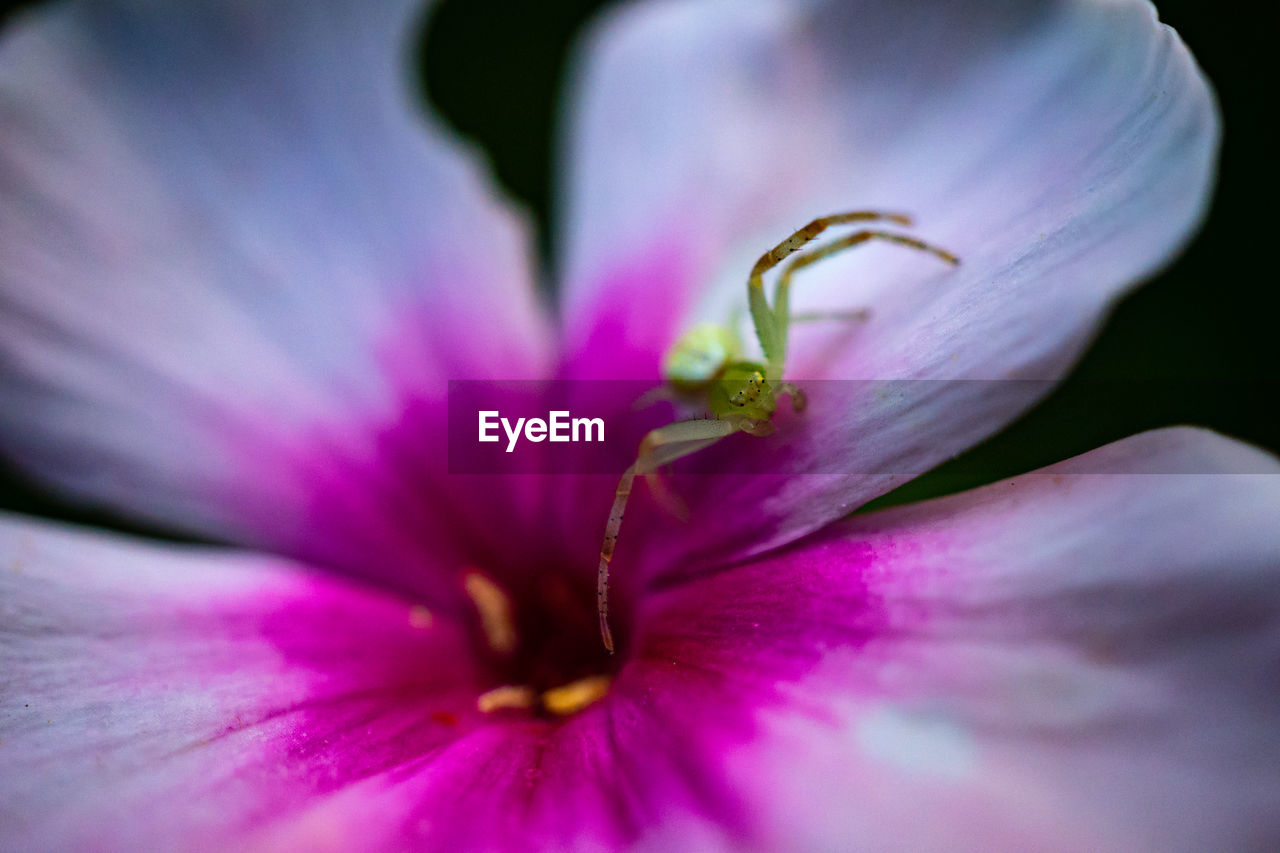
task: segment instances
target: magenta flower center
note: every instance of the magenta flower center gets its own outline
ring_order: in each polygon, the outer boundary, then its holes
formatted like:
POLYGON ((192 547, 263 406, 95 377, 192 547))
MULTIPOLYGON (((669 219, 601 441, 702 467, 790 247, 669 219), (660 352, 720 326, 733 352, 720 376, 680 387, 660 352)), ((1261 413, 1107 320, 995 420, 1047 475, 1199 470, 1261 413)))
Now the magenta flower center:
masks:
MULTIPOLYGON (((586 579, 560 571, 533 572, 507 584, 479 569, 467 568, 462 571, 462 586, 471 602, 470 635, 483 668, 482 683, 491 687, 477 698, 477 707, 484 713, 517 712, 554 717, 574 713, 604 696, 624 654, 609 655, 600 643, 593 588, 586 579)), ((619 647, 625 651, 629 622, 624 611, 620 614, 619 647)))

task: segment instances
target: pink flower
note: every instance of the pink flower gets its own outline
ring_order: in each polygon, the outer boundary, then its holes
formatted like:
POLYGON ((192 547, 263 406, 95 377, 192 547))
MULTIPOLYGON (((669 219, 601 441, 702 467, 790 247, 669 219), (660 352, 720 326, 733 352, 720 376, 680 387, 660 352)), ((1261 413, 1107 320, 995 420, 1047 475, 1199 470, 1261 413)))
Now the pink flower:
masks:
POLYGON ((0 521, 0 845, 6 849, 319 848, 1207 849, 1270 848, 1280 843, 1277 663, 1280 658, 1280 467, 1271 457, 1206 432, 1179 429, 1141 435, 1020 479, 920 505, 845 518, 851 510, 1001 428, 1067 370, 1114 299, 1169 258, 1196 227, 1211 185, 1218 126, 1212 96, 1184 46, 1137 0, 933 4, 691 0, 627 6, 598 30, 577 85, 561 260, 559 330, 534 287, 523 227, 458 141, 415 111, 404 62, 413 4, 125 0, 52 6, 11 26, 0 56, 0 448, 34 477, 82 500, 243 548, 165 545, 9 515, 0 521), (446 381, 458 378, 657 378, 661 354, 690 324, 739 308, 752 256, 812 216, 852 207, 904 208, 965 263, 954 272, 892 248, 868 248, 816 268, 795 296, 803 309, 870 307, 868 322, 796 332, 793 377, 844 380, 774 440, 738 435, 716 448, 726 475, 680 485, 693 517, 684 526, 639 497, 616 561, 618 656, 607 658, 594 631, 594 558, 615 478, 449 476, 444 460, 446 381))

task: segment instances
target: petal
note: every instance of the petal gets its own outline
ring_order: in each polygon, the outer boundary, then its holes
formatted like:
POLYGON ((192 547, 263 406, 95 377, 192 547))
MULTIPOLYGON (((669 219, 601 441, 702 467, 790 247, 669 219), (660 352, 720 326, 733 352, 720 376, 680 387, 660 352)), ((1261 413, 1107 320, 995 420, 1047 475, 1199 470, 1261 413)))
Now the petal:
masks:
POLYGON ((1276 710, 1255 670, 1274 664, 1275 476, 1084 476, 1077 470, 1277 470, 1275 463, 1200 433, 1164 433, 1138 438, 1020 481, 1016 500, 1001 486, 933 504, 871 516, 793 551, 655 595, 642 617, 638 648, 605 700, 558 724, 520 717, 477 723, 468 707, 477 685, 452 622, 416 627, 412 607, 253 557, 235 561, 183 548, 142 547, 10 521, 0 522, 1 662, 9 677, 0 704, 0 821, 6 846, 189 844, 338 849, 652 846, 831 847, 859 836, 870 846, 975 846, 984 839, 1026 841, 1020 847, 1072 846, 1072 829, 1105 842, 1132 837, 1105 822, 1106 807, 1147 806, 1134 821, 1155 813, 1183 845, 1236 837, 1251 811, 1267 816, 1249 792, 1274 790, 1274 750, 1236 751, 1276 710), (1201 520, 1220 535, 1131 541, 1122 531, 1092 521, 1164 523, 1166 515, 1201 520), (991 762, 991 780, 966 789, 954 776, 969 761, 991 762), (1098 770, 1112 798, 1099 805, 1079 778, 1098 770), (1160 811, 1165 796, 1201 798, 1176 815, 1160 811), (1204 618, 1243 601, 1248 619, 1204 618), (1027 563, 1028 541, 1057 558, 1027 563), (975 748, 955 744, 959 726, 971 727, 975 748), (1068 804, 1057 812, 1043 805, 1051 793, 1068 804))
POLYGON ((403 767, 474 732, 477 671, 464 633, 449 620, 431 619, 408 603, 346 586, 281 561, 188 547, 158 547, 0 517, 0 776, 0 847, 7 849, 218 849, 286 823, 329 794, 403 767))
POLYGON ((642 840, 659 850, 680 838, 709 850, 728 845, 744 822, 729 780, 712 764, 689 756, 722 753, 722 743, 744 736, 704 718, 697 671, 673 674, 667 661, 643 662, 622 672, 607 699, 564 721, 510 713, 487 717, 476 711, 476 695, 489 687, 459 625, 402 601, 347 585, 286 562, 189 546, 155 546, 0 515, 0 849, 317 849, 321 850, 602 849, 642 840))
POLYGON ((818 384, 810 394, 812 408, 775 465, 755 459, 768 445, 743 440, 717 470, 864 476, 818 476, 768 489, 748 480, 720 485, 710 517, 694 534, 717 556, 789 541, 973 445, 1023 411, 1065 372, 1115 298, 1168 260, 1200 221, 1211 188, 1219 125, 1209 86, 1178 37, 1140 0, 1007 3, 784 2, 703 0, 628 7, 594 35, 577 89, 579 109, 569 152, 565 319, 575 375, 657 379, 660 356, 694 321, 743 316, 747 272, 760 253, 815 216, 851 209, 903 210, 917 217, 917 234, 961 256, 957 270, 899 247, 876 246, 830 259, 797 276, 793 311, 869 308, 868 321, 795 326, 788 377, 803 380, 946 380, 818 384))
POLYGON ((446 379, 472 376, 514 378, 545 375, 549 357, 549 330, 532 286, 524 227, 494 196, 470 155, 439 127, 418 117, 408 59, 416 4, 311 3, 125 2, 59 4, 13 22, 0 49, 0 389, 0 449, 37 476, 85 499, 182 529, 342 563, 354 552, 409 551, 390 516, 412 516, 415 535, 445 543, 448 526, 418 496, 442 484, 446 379), (402 488, 400 468, 421 476, 414 490, 402 488))
POLYGON ((1140 435, 1020 478, 944 499, 857 517, 768 559, 725 570, 649 598, 639 618, 641 656, 696 665, 755 697, 755 735, 727 759, 725 772, 742 781, 772 844, 795 849, 839 849, 854 839, 866 849, 945 850, 1136 850, 1273 849, 1280 840, 1280 746, 1273 734, 1280 712, 1275 676, 1280 644, 1280 462, 1207 432, 1179 428, 1140 435))

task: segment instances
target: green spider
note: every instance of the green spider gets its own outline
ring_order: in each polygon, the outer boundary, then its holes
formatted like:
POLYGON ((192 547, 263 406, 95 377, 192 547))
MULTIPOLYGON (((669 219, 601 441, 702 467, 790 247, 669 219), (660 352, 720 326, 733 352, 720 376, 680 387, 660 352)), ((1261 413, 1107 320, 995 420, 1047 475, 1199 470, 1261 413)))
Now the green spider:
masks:
MULTIPOLYGON (((855 211, 821 217, 802 227, 757 260, 748 279, 748 305, 765 362, 744 359, 738 335, 731 328, 708 323, 698 324, 681 337, 663 360, 663 380, 677 398, 703 403, 712 417, 680 421, 650 431, 640 443, 637 459, 621 476, 606 526, 598 570, 597 597, 600 630, 604 646, 612 654, 615 648, 608 620, 608 572, 625 509, 635 477, 639 474, 656 487, 653 476, 662 466, 703 449, 738 431, 764 437, 774 433, 773 417, 778 407, 778 396, 788 396, 796 413, 806 407, 803 391, 783 379, 790 323, 801 320, 789 313, 790 280, 796 272, 834 254, 873 240, 884 240, 931 254, 952 265, 960 264, 957 256, 912 237, 879 230, 862 230, 831 241, 793 259, 779 274, 772 308, 767 302, 762 276, 831 226, 878 219, 910 227, 909 216, 873 211, 855 211)), ((866 317, 856 312, 849 318, 866 317)))

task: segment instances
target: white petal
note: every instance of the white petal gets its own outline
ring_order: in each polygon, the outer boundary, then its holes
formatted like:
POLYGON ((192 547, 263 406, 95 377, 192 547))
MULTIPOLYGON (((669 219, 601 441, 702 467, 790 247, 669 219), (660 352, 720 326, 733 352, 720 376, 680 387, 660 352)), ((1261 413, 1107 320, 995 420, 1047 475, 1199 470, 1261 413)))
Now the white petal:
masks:
POLYGON ((1274 736, 1280 705, 1275 676, 1280 659, 1280 462, 1210 433, 1183 429, 1143 434, 1032 474, 952 497, 854 518, 780 554, 674 588, 641 621, 653 647, 677 650, 762 692, 756 735, 728 767, 765 805, 758 812, 784 847, 834 850, 851 844, 885 850, 1273 850, 1280 839, 1280 743, 1274 736))
MULTIPOLYGON (((442 404, 448 377, 538 375, 545 371, 551 341, 531 284, 524 228, 487 187, 472 158, 440 128, 420 117, 409 63, 416 4, 335 2, 128 2, 59 4, 13 20, 0 47, 0 395, 0 448, 33 473, 86 499, 206 534, 283 546, 261 531, 303 529, 315 456, 328 456, 357 467, 376 453, 377 432, 398 423, 408 405, 442 404)), ((443 449, 426 439, 424 454, 443 465, 443 449)))
MULTIPOLYGON (((328 823, 331 845, 346 834, 355 848, 361 837, 325 795, 341 790, 347 807, 364 799, 369 788, 392 787, 397 774, 458 741, 487 722, 474 710, 480 675, 464 629, 450 619, 430 618, 409 603, 323 577, 283 560, 190 547, 158 546, 67 529, 0 516, 0 847, 10 850, 242 849, 258 832, 279 833, 290 847, 312 846, 318 823, 328 823), (308 818, 324 803, 325 814, 308 818)), ((383 824, 398 827, 406 821, 404 812, 382 809, 383 824)))
POLYGON ((657 379, 662 352, 695 321, 745 313, 747 274, 756 257, 806 221, 840 210, 878 208, 915 214, 915 233, 961 256, 958 270, 901 247, 876 245, 825 261, 796 277, 793 311, 870 308, 867 322, 794 326, 788 376, 796 380, 993 380, 974 382, 827 385, 814 391, 807 424, 795 439, 793 458, 776 473, 883 474, 875 477, 815 477, 768 492, 717 493, 707 550, 723 556, 731 541, 762 546, 787 541, 973 445, 1016 417, 1068 369, 1114 299, 1169 260, 1202 217, 1212 183, 1219 124, 1211 91, 1185 47, 1139 0, 1076 0, 1055 4, 848 2, 676 0, 626 8, 595 35, 578 86, 579 110, 566 164, 573 177, 567 202, 566 325, 580 375, 657 379))

